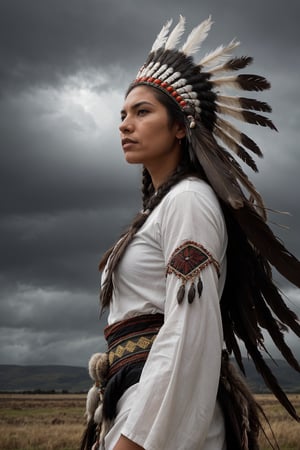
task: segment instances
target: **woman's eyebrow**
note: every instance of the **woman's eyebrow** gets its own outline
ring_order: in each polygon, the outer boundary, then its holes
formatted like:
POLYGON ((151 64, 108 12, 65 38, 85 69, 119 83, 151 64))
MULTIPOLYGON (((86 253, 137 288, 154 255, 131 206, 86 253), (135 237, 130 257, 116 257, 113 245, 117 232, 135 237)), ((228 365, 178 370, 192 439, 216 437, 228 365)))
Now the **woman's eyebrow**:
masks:
MULTIPOLYGON (((134 110, 138 108, 142 105, 144 104, 153 105, 151 102, 142 100, 143 101, 140 101, 130 107, 130 109, 133 109, 134 110)), ((121 114, 125 114, 126 112, 123 108, 120 112, 121 114)))

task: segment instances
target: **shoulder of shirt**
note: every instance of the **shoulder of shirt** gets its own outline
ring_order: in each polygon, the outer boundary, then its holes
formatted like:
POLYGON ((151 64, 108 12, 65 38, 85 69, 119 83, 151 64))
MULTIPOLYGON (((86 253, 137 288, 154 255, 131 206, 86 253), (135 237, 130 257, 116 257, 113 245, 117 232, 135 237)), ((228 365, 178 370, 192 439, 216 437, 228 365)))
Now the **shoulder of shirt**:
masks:
POLYGON ((212 201, 218 201, 216 195, 210 185, 205 181, 196 177, 191 176, 182 180, 172 187, 168 194, 166 196, 166 200, 170 200, 179 195, 183 193, 198 193, 207 197, 210 197, 212 201))

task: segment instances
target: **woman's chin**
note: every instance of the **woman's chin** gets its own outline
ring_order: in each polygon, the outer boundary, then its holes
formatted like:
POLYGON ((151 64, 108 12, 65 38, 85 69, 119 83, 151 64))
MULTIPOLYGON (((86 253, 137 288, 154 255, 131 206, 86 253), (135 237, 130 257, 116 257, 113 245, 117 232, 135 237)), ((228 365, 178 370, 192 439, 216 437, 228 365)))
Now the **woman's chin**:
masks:
POLYGON ((143 162, 140 158, 135 155, 133 155, 128 152, 129 153, 125 153, 125 159, 127 163, 132 164, 143 164, 143 162))

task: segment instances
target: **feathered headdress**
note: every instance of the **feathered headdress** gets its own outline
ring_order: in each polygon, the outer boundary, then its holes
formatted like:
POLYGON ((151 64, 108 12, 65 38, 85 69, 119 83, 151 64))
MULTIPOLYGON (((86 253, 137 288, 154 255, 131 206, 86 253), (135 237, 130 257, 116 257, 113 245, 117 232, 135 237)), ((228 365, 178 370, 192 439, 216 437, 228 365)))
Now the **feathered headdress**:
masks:
POLYGON ((139 71, 130 88, 140 84, 153 86, 167 94, 182 110, 186 123, 186 130, 191 160, 199 162, 208 180, 221 202, 225 215, 229 237, 227 278, 221 302, 221 307, 225 341, 229 352, 233 352, 241 369, 243 365, 237 338, 241 339, 267 385, 294 418, 299 419, 296 412, 260 353, 260 349, 264 347, 262 329, 266 329, 283 356, 294 369, 300 372, 300 367, 284 340, 283 330, 290 328, 300 337, 300 325, 297 317, 286 305, 279 290, 273 283, 271 265, 293 284, 300 287, 300 263, 275 236, 267 223, 263 200, 236 159, 237 156, 252 169, 257 172, 257 167, 251 153, 261 157, 262 153, 258 145, 223 116, 276 130, 275 126, 269 118, 261 113, 268 113, 272 111, 268 104, 255 98, 241 97, 224 93, 225 88, 259 92, 270 88, 269 82, 262 76, 237 72, 252 63, 252 57, 232 57, 231 53, 240 43, 233 40, 226 46, 220 46, 196 63, 192 55, 198 50, 207 36, 212 24, 210 17, 192 30, 181 48, 177 47, 185 28, 185 19, 181 16, 175 28, 170 32, 172 21, 166 23, 157 37, 146 61, 139 71))
POLYGON ((252 58, 243 56, 238 58, 230 56, 232 52, 240 43, 233 40, 226 46, 222 45, 202 58, 199 63, 195 63, 192 55, 197 51, 207 36, 212 24, 211 16, 193 29, 180 49, 176 48, 185 29, 185 18, 181 16, 179 21, 170 34, 171 20, 166 23, 157 37, 146 62, 139 71, 133 84, 147 84, 156 87, 169 95, 180 107, 184 113, 187 123, 187 136, 195 152, 198 147, 196 140, 203 138, 203 130, 209 131, 213 137, 222 142, 232 153, 224 151, 212 154, 203 150, 196 154, 211 184, 221 199, 228 203, 236 210, 244 205, 244 195, 241 188, 247 191, 251 197, 251 201, 261 216, 265 219, 265 208, 261 197, 248 178, 234 157, 238 155, 252 170, 257 171, 257 167, 250 152, 262 157, 261 150, 252 139, 227 120, 222 116, 229 116, 242 121, 271 128, 277 130, 269 118, 257 112, 271 112, 270 106, 266 103, 253 98, 239 97, 225 94, 222 90, 227 87, 249 91, 262 91, 270 87, 269 83, 263 76, 244 74, 225 75, 231 72, 236 72, 246 67, 252 62, 252 58))

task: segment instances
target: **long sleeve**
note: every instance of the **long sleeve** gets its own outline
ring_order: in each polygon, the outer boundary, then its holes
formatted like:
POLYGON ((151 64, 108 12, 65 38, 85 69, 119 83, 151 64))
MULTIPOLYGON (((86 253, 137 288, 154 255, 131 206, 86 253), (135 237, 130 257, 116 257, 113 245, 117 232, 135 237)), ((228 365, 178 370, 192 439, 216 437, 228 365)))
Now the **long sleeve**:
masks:
MULTIPOLYGON (((142 373, 122 434, 133 440, 147 450, 199 450, 207 437, 214 412, 218 386, 223 338, 219 303, 224 281, 225 271, 226 231, 222 214, 216 198, 207 185, 202 185, 200 190, 187 188, 179 193, 175 191, 168 198, 161 213, 156 233, 161 248, 166 268, 174 251, 187 241, 198 243, 220 264, 220 273, 213 263, 205 265, 200 273, 203 285, 201 298, 197 294, 192 304, 187 303, 187 294, 180 305, 177 301, 177 293, 183 280, 174 273, 167 274, 166 281, 164 307, 165 321, 154 343, 142 373)), ((187 291, 192 281, 187 281, 186 286, 187 291)))

